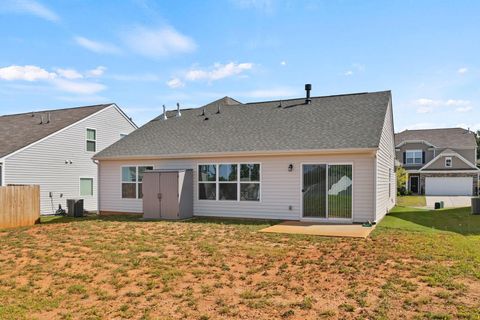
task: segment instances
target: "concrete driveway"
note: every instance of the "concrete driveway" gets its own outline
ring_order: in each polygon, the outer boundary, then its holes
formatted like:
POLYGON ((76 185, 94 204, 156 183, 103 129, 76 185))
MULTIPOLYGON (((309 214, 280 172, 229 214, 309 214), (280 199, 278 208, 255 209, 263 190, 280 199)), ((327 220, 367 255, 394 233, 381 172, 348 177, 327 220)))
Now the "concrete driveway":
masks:
POLYGON ((426 204, 429 209, 434 209, 435 203, 436 202, 444 201, 444 206, 445 208, 466 207, 470 207, 471 205, 471 196, 426 196, 426 204))

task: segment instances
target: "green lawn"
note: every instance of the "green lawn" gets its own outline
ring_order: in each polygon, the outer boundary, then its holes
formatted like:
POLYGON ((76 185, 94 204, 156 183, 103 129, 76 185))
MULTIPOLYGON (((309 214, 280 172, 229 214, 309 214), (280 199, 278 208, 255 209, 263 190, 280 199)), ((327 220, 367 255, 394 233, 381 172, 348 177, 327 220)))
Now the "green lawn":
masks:
POLYGON ((398 196, 397 199, 397 206, 404 207, 425 207, 426 203, 425 196, 398 196))
POLYGON ((31 227, 0 231, 0 319, 271 319, 480 319, 480 216, 471 216, 467 208, 430 211, 398 206, 379 224, 368 239, 332 238, 309 236, 261 233, 257 231, 275 222, 269 221, 214 219, 193 219, 185 222, 159 221, 142 221, 137 217, 42 218, 42 224, 31 227))

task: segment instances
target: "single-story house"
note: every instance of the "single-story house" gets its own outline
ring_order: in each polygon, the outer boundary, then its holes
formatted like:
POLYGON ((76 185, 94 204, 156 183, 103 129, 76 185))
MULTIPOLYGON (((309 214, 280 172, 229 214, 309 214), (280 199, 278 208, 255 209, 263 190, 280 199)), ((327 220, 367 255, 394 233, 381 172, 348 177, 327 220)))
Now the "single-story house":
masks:
POLYGON ((97 164, 91 159, 94 154, 134 131, 137 127, 116 104, 103 104, 91 106, 40 111, 0 116, 0 186, 13 185, 32 184, 40 186, 41 214, 54 214, 60 205, 65 209, 67 199, 84 199, 84 209, 91 211, 97 211, 97 164))
POLYGON ((399 164, 405 168, 408 174, 406 189, 415 194, 422 194, 434 196, 441 195, 458 196, 462 195, 466 196, 477 195, 479 170, 476 165, 477 161, 477 146, 475 133, 462 128, 441 128, 437 129, 406 130, 395 134, 396 156, 399 164))
POLYGON ((295 99, 242 103, 227 96, 202 107, 165 112, 129 135, 93 156, 99 163, 99 214, 142 214, 142 180, 145 171, 174 169, 193 170, 193 216, 303 220, 354 223, 380 220, 395 205, 396 195, 394 164, 394 139, 391 91, 310 97, 310 86, 306 85, 307 97, 295 99))

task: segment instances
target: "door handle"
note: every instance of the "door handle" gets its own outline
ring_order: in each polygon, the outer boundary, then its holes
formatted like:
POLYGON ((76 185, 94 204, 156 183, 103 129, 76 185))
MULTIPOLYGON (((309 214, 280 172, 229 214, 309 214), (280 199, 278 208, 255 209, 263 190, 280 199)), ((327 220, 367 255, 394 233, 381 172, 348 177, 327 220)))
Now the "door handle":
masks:
POLYGON ((158 193, 157 196, 157 197, 160 201, 162 198, 162 193, 158 193))

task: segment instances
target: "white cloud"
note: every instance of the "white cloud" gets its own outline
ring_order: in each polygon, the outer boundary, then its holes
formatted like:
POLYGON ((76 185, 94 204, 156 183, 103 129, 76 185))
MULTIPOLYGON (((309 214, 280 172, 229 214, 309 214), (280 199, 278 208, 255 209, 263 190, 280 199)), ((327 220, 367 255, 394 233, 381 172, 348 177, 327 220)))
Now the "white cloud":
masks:
POLYGON ((253 68, 254 64, 252 63, 241 63, 237 64, 233 62, 226 64, 222 64, 218 63, 214 64, 213 68, 205 69, 195 68, 188 71, 185 76, 185 80, 193 81, 202 80, 213 81, 232 76, 240 74, 244 72, 253 68))
POLYGON ((192 52, 197 48, 194 40, 187 36, 182 34, 170 26, 154 29, 147 29, 149 28, 139 26, 128 32, 122 37, 128 47, 134 52, 148 57, 155 58, 163 57, 175 54, 192 52))
POLYGON ((58 75, 51 72, 46 71, 46 70, 36 66, 31 65, 27 65, 23 66, 12 65, 7 67, 0 68, 0 79, 10 81, 20 80, 29 81, 46 80, 53 79, 58 75))
POLYGON ((425 98, 421 98, 414 101, 414 104, 419 106, 417 109, 417 113, 429 113, 433 112, 436 108, 441 107, 457 107, 456 111, 460 112, 464 112, 468 111, 472 109, 470 100, 455 99, 441 100, 436 100, 425 98))
POLYGON ((57 70, 56 68, 56 73, 61 77, 68 79, 80 79, 84 76, 74 69, 66 69, 58 68, 57 70))
POLYGON ((21 66, 12 65, 7 67, 0 68, 0 80, 11 81, 43 82, 52 85, 53 87, 66 92, 78 94, 84 94, 88 95, 97 93, 106 89, 105 85, 96 82, 78 81, 84 77, 81 73, 74 69, 65 69, 59 68, 54 71, 56 72, 50 72, 40 67, 31 65, 21 66))
POLYGON ((349 76, 353 75, 353 71, 351 70, 349 70, 345 72, 344 73, 345 76, 349 76))
POLYGON ((446 101, 446 105, 449 106, 466 106, 470 105, 471 102, 467 100, 460 100, 450 99, 446 101))
POLYGON ((464 74, 468 72, 468 68, 464 67, 460 68, 458 70, 459 75, 460 74, 464 74))
POLYGON ((282 61, 281 60, 280 65, 285 66, 287 65, 287 62, 286 61, 282 61))
POLYGON ((459 107, 454 110, 457 112, 463 112, 461 113, 470 111, 474 108, 471 106, 466 106, 462 107, 459 107))
POLYGON ((434 107, 430 106, 422 106, 417 109, 417 113, 425 114, 426 113, 430 113, 434 111, 434 107))
POLYGON ((185 85, 181 79, 177 78, 174 78, 170 80, 165 83, 171 88, 180 88, 185 86, 185 85))
POLYGON ((66 92, 78 94, 82 94, 89 95, 97 93, 106 89, 106 86, 102 84, 94 82, 77 81, 73 81, 62 79, 55 79, 53 82, 56 87, 61 90, 66 92))
POLYGON ((74 36, 74 41, 79 45, 88 50, 92 51, 96 53, 117 54, 121 52, 121 50, 116 46, 112 44, 96 41, 80 36, 76 36, 75 38, 74 36))
POLYGON ((55 12, 38 2, 33 0, 8 0, 3 2, 0 11, 4 11, 30 14, 38 17, 52 22, 56 22, 60 20, 60 18, 55 12))
POLYGON ((102 76, 105 72, 107 68, 103 66, 99 66, 94 69, 92 69, 86 72, 86 76, 89 77, 98 77, 102 76))

